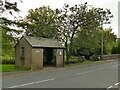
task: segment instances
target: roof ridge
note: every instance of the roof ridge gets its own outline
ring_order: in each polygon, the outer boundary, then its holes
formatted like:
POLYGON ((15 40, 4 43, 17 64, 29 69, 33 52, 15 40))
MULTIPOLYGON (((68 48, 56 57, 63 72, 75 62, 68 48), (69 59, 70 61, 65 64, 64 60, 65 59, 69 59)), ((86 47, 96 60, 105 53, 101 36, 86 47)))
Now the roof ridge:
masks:
POLYGON ((61 48, 65 48, 57 39, 53 38, 46 38, 33 36, 24 36, 26 40, 30 43, 32 47, 48 47, 61 48))

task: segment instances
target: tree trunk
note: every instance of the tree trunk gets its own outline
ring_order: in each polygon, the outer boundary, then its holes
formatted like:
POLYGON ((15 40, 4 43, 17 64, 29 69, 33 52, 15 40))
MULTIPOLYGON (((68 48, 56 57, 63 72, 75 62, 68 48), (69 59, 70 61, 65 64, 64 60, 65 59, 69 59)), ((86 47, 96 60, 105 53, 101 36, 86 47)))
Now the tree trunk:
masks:
POLYGON ((73 49, 73 39, 75 32, 75 28, 72 35, 72 36, 70 40, 70 44, 69 48, 67 42, 66 45, 66 58, 68 65, 70 62, 70 60, 69 60, 71 56, 71 52, 73 49))

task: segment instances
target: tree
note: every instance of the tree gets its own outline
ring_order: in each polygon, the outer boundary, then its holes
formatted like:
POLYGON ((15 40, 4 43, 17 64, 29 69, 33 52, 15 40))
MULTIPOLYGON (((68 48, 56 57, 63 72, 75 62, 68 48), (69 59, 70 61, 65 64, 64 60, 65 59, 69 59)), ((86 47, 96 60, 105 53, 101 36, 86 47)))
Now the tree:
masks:
MULTIPOLYGON (((12 3, 7 0, 4 1, 2 0, 0 2, 0 16, 1 14, 7 12, 5 13, 10 12, 8 13, 12 14, 12 10, 16 11, 16 12, 20 11, 17 7, 17 2, 12 3)), ((21 2, 22 2, 22 1, 21 0, 21 2)))
POLYGON ((96 31, 92 30, 81 30, 78 34, 78 35, 75 40, 77 42, 74 46, 75 48, 76 54, 83 56, 85 56, 88 60, 90 56, 95 55, 99 55, 100 53, 99 54, 100 43, 99 45, 100 41, 100 32, 98 28, 96 31))
POLYGON ((112 49, 115 45, 116 40, 117 36, 112 32, 112 28, 108 28, 108 29, 103 30, 103 39, 104 37, 103 42, 104 54, 111 54, 112 53, 112 49))
MULTIPOLYGON (((50 7, 45 7, 45 6, 38 8, 37 7, 34 11, 33 9, 29 10, 29 11, 25 25, 26 26, 22 26, 26 29, 26 34, 29 35, 41 37, 53 38, 52 37, 56 38, 62 42, 63 42, 66 48, 66 58, 69 64, 69 59, 71 55, 72 51, 74 51, 74 46, 77 44, 74 44, 79 42, 76 42, 76 37, 80 36, 79 35, 78 32, 86 33, 88 39, 88 41, 90 37, 92 39, 94 38, 96 33, 97 33, 97 28, 101 28, 101 24, 104 22, 110 23, 110 18, 112 18, 112 16, 110 10, 101 8, 96 8, 91 6, 86 3, 83 4, 79 5, 75 5, 72 7, 71 8, 68 4, 64 4, 64 8, 60 10, 57 9, 55 10, 50 9, 50 7)), ((92 43, 91 41, 88 42, 92 43)), ((21 24, 24 25, 24 24, 25 23, 21 24)), ((96 37, 95 39, 97 39, 96 37)))
POLYGON ((4 57, 9 57, 7 56, 12 57, 14 57, 14 47, 13 46, 15 45, 14 38, 8 34, 7 35, 8 30, 3 29, 1 27, 0 31, 2 29, 2 55, 4 57))
POLYGON ((101 30, 100 30, 101 28, 97 28, 96 31, 94 31, 92 30, 91 32, 87 32, 91 30, 84 30, 80 31, 77 38, 76 39, 77 44, 75 45, 77 53, 81 55, 83 55, 87 57, 89 59, 90 56, 97 55, 97 56, 101 54, 101 50, 100 52, 101 46, 101 38, 102 32, 104 37, 103 43, 104 42, 103 44, 104 48, 104 54, 111 54, 112 49, 115 44, 116 36, 112 31, 112 30, 111 28, 105 29, 101 32, 101 30))
POLYGON ((4 17, 4 14, 13 15, 14 10, 15 12, 19 12, 20 11, 17 7, 17 2, 13 2, 13 3, 7 0, 1 0, 0 3, 0 31, 2 35, 1 38, 2 36, 1 40, 2 38, 1 43, 2 41, 2 56, 10 55, 11 57, 15 54, 13 53, 14 51, 13 45, 15 44, 14 39, 14 37, 12 36, 14 32, 18 33, 19 31, 15 29, 12 29, 8 26, 15 25, 16 25, 15 21, 13 21, 9 19, 6 17, 4 17))
POLYGON ((71 7, 67 4, 64 5, 64 9, 62 10, 61 19, 62 17, 62 22, 60 30, 61 37, 60 37, 63 42, 65 43, 66 51, 66 58, 69 64, 69 59, 71 55, 71 54, 74 49, 75 42, 77 43, 79 43, 75 41, 75 39, 78 35, 77 34, 82 30, 83 33, 85 31, 88 35, 89 37, 90 35, 90 33, 94 33, 95 32, 96 34, 96 29, 100 27, 101 27, 101 23, 104 22, 109 22, 110 18, 112 18, 112 16, 110 10, 106 9, 105 10, 102 8, 96 8, 91 6, 86 3, 80 5, 76 5, 72 7, 71 7))
POLYGON ((112 49, 112 54, 120 54, 120 38, 116 38, 116 40, 115 44, 112 49))
MULTIPOLYGON (((19 33, 19 30, 13 29, 12 30, 9 26, 13 25, 14 27, 17 23, 15 21, 11 20, 6 17, 4 17, 4 14, 13 15, 13 12, 19 12, 20 11, 17 7, 17 2, 16 1, 12 2, 11 2, 7 0, 4 1, 2 0, 0 2, 0 17, 1 15, 0 20, 0 28, 2 28, 9 31, 10 32, 11 31, 12 32, 19 33)), ((22 2, 22 1, 21 0, 21 2, 22 2)))
POLYGON ((104 51, 103 42, 103 38, 104 40, 103 35, 103 24, 110 24, 110 18, 113 18, 113 14, 112 16, 110 9, 105 9, 105 10, 102 8, 98 8, 97 11, 100 24, 102 34, 101 37, 101 58, 103 58, 104 51))
MULTIPOLYGON (((7 0, 4 1, 2 0, 0 1, 0 15, 1 17, 0 18, 1 22, 0 22, 0 27, 2 27, 2 28, 7 28, 8 29, 8 27, 7 26, 12 24, 14 24, 14 21, 7 19, 6 17, 4 17, 4 14, 10 14, 11 15, 13 14, 13 11, 15 11, 15 12, 19 12, 20 10, 17 8, 17 2, 12 3, 7 0)), ((10 28, 9 29, 10 29, 10 28)))
POLYGON ((60 39, 65 43, 66 51, 66 58, 68 63, 69 63, 69 59, 71 55, 71 53, 73 50, 74 39, 76 36, 76 35, 80 30, 79 28, 85 24, 87 7, 87 3, 83 4, 85 5, 80 4, 82 5, 76 5, 72 7, 71 8, 68 4, 64 4, 64 7, 62 11, 61 9, 62 13, 61 15, 62 23, 60 27, 60 31, 59 32, 61 35, 60 39))
POLYGON ((57 9, 55 10, 50 9, 50 8, 48 5, 47 7, 43 6, 43 7, 36 8, 35 10, 31 9, 32 10, 29 10, 27 17, 27 21, 29 24, 27 27, 26 31, 27 35, 31 35, 41 37, 50 38, 57 37, 57 26, 58 22, 57 17, 58 13, 59 13, 57 9))

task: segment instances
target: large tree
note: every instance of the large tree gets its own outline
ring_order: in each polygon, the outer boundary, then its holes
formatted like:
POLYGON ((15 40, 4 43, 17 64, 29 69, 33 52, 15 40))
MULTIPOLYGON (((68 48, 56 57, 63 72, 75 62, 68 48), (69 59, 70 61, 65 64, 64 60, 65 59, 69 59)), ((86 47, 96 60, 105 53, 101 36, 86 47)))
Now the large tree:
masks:
POLYGON ((35 36, 42 37, 50 38, 57 37, 57 31, 58 23, 58 19, 57 17, 59 12, 58 9, 54 10, 52 10, 48 5, 47 7, 43 6, 41 7, 34 9, 36 10, 30 9, 27 16, 27 21, 29 24, 27 26, 26 31, 27 35, 31 35, 35 36))
POLYGON ((116 42, 112 49, 112 54, 120 54, 120 38, 116 38, 116 42))
POLYGON ((76 38, 76 42, 77 42, 75 46, 74 44, 75 48, 75 49, 78 54, 86 56, 88 58, 93 55, 100 55, 101 53, 101 36, 103 33, 103 46, 104 54, 111 54, 113 46, 115 45, 116 35, 113 33, 111 28, 105 29, 104 28, 101 32, 101 28, 97 28, 96 31, 87 32, 90 30, 82 30, 78 33, 78 37, 76 38))
POLYGON ((112 28, 107 28, 109 29, 104 29, 103 32, 103 48, 104 54, 111 54, 112 53, 112 49, 115 45, 117 36, 112 32, 112 28))
POLYGON ((85 29, 81 30, 78 34, 78 35, 75 40, 75 42, 78 42, 74 44, 74 48, 76 49, 74 49, 76 54, 79 55, 84 56, 89 59, 89 57, 93 55, 97 55, 101 53, 96 53, 98 52, 101 45, 100 44, 100 40, 101 40, 100 36, 101 34, 99 29, 94 30, 96 31, 92 30, 83 30, 85 29))
POLYGON ((14 54, 14 44, 15 44, 14 40, 13 33, 19 33, 19 31, 15 29, 11 29, 10 26, 12 25, 16 25, 16 22, 12 20, 11 20, 4 16, 7 14, 7 16, 10 15, 8 16, 13 16, 13 12, 19 12, 20 11, 17 7, 17 1, 11 2, 8 0, 1 0, 0 3, 0 26, 1 38, 2 46, 1 44, 2 48, 2 55, 4 56, 8 55, 12 57, 14 54))
MULTIPOLYGON (((0 3, 0 27, 5 28, 8 30, 9 30, 11 29, 7 26, 15 24, 15 22, 11 20, 6 17, 5 18, 5 14, 9 15, 13 15, 14 10, 15 12, 19 12, 20 11, 17 7, 17 2, 11 2, 7 0, 3 0, 5 1, 1 0, 0 3)), ((13 29, 12 28, 12 30, 13 30, 13 29)))
POLYGON ((78 37, 78 33, 81 31, 89 35, 91 39, 95 37, 95 34, 93 34, 93 37, 91 36, 90 35, 92 35, 92 33, 96 33, 97 29, 97 28, 101 28, 101 26, 103 23, 104 22, 108 23, 110 22, 110 18, 112 18, 112 16, 110 10, 101 8, 96 8, 91 6, 86 3, 79 5, 69 6, 68 4, 64 4, 64 5, 63 9, 59 10, 58 9, 54 10, 50 9, 50 7, 45 7, 45 6, 38 8, 37 7, 34 11, 33 9, 29 10, 27 18, 27 23, 23 23, 24 26, 23 26, 26 30, 26 34, 29 35, 37 36, 41 37, 45 37, 49 38, 54 37, 58 39, 65 44, 66 50, 66 58, 69 64, 69 59, 73 50, 74 50, 75 38, 78 37))
POLYGON ((0 15, 2 15, 4 13, 8 13, 12 14, 13 12, 13 10, 17 12, 20 11, 17 7, 17 2, 11 2, 7 0, 1 0, 0 3, 0 15))
MULTIPOLYGON (((95 37, 95 34, 92 36, 94 37, 90 36, 93 34, 91 33, 96 33, 98 27, 99 29, 103 23, 104 22, 110 23, 110 18, 112 18, 112 16, 110 10, 106 9, 105 10, 102 8, 96 8, 91 6, 86 3, 80 5, 76 5, 72 7, 71 7, 67 4, 65 4, 61 14, 62 23, 60 27, 60 31, 59 31, 61 35, 60 39, 65 43, 66 51, 66 58, 69 64, 69 59, 73 50, 74 50, 74 47, 75 43, 79 43, 75 41, 75 39, 78 35, 78 34, 81 30, 84 34, 85 33, 89 35, 86 35, 91 37, 88 37, 88 39, 95 37)), ((81 38, 85 38, 85 36, 83 37, 81 38)), ((87 43, 89 43, 88 41, 87 43)))
POLYGON ((87 7, 87 3, 79 5, 76 5, 72 7, 71 8, 68 4, 64 4, 64 7, 62 11, 61 9, 62 13, 61 16, 62 22, 60 27, 60 31, 59 31, 61 36, 60 39, 65 43, 66 51, 66 58, 68 63, 69 63, 69 59, 72 51, 73 51, 74 38, 75 38, 77 33, 80 31, 80 27, 85 25, 86 23, 87 18, 86 20, 87 7))
POLYGON ((2 56, 5 57, 13 57, 14 55, 14 44, 15 46, 14 38, 8 34, 6 33, 9 31, 2 28, 0 30, 2 29, 2 56))
MULTIPOLYGON (((11 2, 8 0, 1 0, 0 3, 0 28, 3 28, 4 29, 8 31, 8 32, 12 32, 19 33, 19 30, 13 29, 9 27, 11 26, 15 26, 17 23, 13 20, 10 19, 10 15, 12 17, 13 16, 13 12, 19 12, 20 11, 17 7, 17 0, 13 2, 11 2), (9 19, 8 17, 9 15, 9 19), (6 15, 7 15, 7 16, 6 17, 6 15)), ((22 2, 21 0, 19 1, 22 2)), ((3 29, 1 29, 1 30, 2 30, 3 29)))

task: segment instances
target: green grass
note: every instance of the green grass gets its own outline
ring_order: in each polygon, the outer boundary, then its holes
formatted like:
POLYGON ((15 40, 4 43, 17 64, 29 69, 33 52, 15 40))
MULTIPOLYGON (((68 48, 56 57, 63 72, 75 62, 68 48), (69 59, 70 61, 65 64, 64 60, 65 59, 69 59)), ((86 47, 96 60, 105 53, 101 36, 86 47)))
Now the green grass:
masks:
POLYGON ((30 70, 30 68, 15 68, 15 65, 11 65, 10 64, 6 65, 0 65, 0 71, 3 72, 8 72, 19 71, 23 71, 30 70))
POLYGON ((89 64, 93 62, 94 61, 86 60, 80 64, 89 64))
POLYGON ((6 72, 15 71, 15 69, 14 65, 2 65, 2 72, 6 72))
POLYGON ((83 61, 85 62, 79 63, 81 62, 77 63, 75 63, 71 64, 73 63, 67 64, 65 64, 65 67, 69 67, 77 65, 85 65, 90 64, 94 62, 102 63, 106 61, 102 60, 96 61, 88 60, 83 61))
POLYGON ((94 61, 86 60, 85 61, 81 63, 79 62, 80 63, 76 63, 70 64, 72 63, 68 64, 65 64, 66 67, 78 65, 81 65, 90 64, 94 61))

